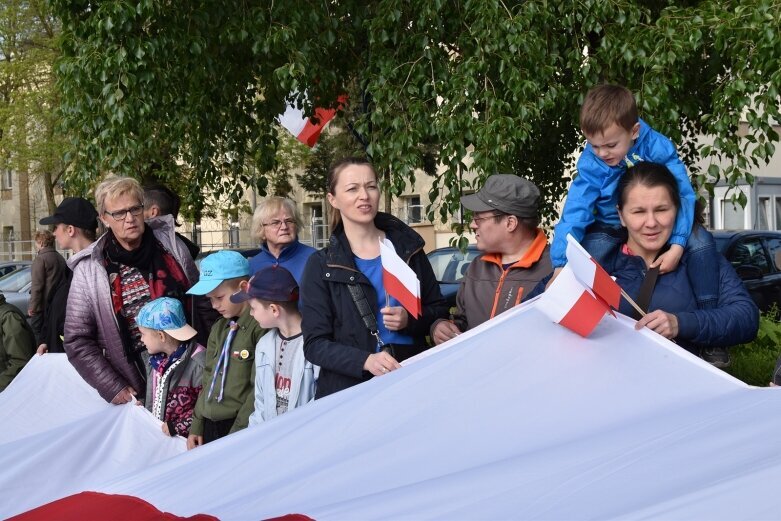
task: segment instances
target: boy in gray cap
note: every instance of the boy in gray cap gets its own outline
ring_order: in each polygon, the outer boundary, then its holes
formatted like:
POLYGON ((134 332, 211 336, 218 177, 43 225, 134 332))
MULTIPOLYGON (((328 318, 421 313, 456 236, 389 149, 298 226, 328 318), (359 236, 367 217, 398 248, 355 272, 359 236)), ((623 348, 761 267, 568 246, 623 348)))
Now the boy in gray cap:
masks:
POLYGON ((520 303, 525 294, 532 290, 538 282, 552 271, 546 234, 539 228, 538 206, 540 193, 536 185, 519 176, 507 174, 494 174, 488 178, 480 191, 460 198, 462 205, 473 213, 470 227, 475 234, 477 247, 484 253, 471 263, 461 283, 457 296, 457 313, 449 320, 438 320, 432 326, 431 337, 436 344, 446 341, 464 331, 473 328, 520 303))

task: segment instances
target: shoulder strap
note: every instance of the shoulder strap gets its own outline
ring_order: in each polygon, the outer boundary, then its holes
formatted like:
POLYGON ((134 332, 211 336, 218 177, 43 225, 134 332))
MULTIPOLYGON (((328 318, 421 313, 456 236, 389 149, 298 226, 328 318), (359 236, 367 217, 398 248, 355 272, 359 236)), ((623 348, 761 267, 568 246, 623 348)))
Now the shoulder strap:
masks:
POLYGON ((380 347, 384 346, 384 343, 379 335, 377 322, 374 314, 363 290, 359 284, 351 283, 353 284, 347 284, 349 291, 359 313, 365 325, 371 334, 376 338, 377 342, 380 347))
MULTIPOLYGON (((659 266, 647 270, 635 302, 643 310, 647 312, 653 292, 659 273, 659 266)), ((633 316, 637 321, 641 318, 640 313, 633 309, 633 316)))

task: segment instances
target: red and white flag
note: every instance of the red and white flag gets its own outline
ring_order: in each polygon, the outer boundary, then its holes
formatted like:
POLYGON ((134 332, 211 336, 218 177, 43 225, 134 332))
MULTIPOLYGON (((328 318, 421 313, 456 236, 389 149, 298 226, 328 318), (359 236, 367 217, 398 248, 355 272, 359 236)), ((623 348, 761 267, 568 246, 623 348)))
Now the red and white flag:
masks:
MULTIPOLYGON (((311 118, 305 117, 303 111, 292 105, 288 104, 284 113, 279 116, 279 120, 283 127, 287 129, 290 133, 300 141, 310 147, 314 147, 322 131, 325 127, 335 116, 337 109, 316 108, 314 118, 316 122, 311 118)), ((337 98, 341 106, 346 102, 346 94, 337 98)))
POLYGON ((567 236, 567 246, 566 250, 567 262, 575 276, 579 280, 588 287, 593 290, 593 293, 617 310, 619 306, 621 295, 621 288, 608 274, 569 233, 567 236))
POLYGON ((386 293, 396 299, 415 318, 419 317, 422 313, 420 294, 420 282, 415 273, 397 254, 393 245, 388 239, 380 240, 380 249, 383 272, 383 283, 386 293))
POLYGON ((611 310, 608 304, 601 299, 595 297, 589 290, 576 276, 568 263, 560 272, 553 282, 539 298, 536 307, 548 316, 552 321, 564 326, 584 337, 590 334, 605 314, 611 310))

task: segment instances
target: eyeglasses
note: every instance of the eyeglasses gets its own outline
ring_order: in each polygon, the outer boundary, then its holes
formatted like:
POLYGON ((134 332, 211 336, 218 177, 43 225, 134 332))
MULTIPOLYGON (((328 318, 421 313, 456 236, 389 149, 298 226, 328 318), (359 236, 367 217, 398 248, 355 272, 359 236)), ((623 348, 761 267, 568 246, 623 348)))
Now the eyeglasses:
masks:
POLYGON ((110 215, 113 219, 117 221, 121 221, 125 220, 128 213, 129 213, 133 216, 139 216, 143 211, 144 205, 140 204, 129 208, 115 211, 112 212, 104 211, 104 214, 110 215))
POLYGON ((284 224, 289 227, 291 227, 297 224, 296 220, 292 218, 290 218, 283 220, 273 220, 268 223, 262 223, 263 228, 268 226, 273 228, 278 229, 284 224))
POLYGON ((487 219, 506 216, 505 215, 507 214, 499 213, 495 213, 490 215, 482 217, 478 217, 472 216, 472 221, 479 227, 481 222, 487 219))

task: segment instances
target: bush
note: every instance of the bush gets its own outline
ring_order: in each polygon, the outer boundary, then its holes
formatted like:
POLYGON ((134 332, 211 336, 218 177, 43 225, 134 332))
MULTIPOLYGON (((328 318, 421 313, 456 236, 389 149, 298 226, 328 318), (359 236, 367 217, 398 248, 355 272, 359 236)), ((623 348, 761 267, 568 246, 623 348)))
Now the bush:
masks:
POLYGON ((767 386, 773 377, 776 361, 781 354, 781 325, 776 318, 778 314, 778 310, 774 308, 761 315, 758 334, 756 339, 750 343, 733 347, 730 351, 732 361, 731 366, 725 370, 733 376, 751 385, 760 386, 767 386))

